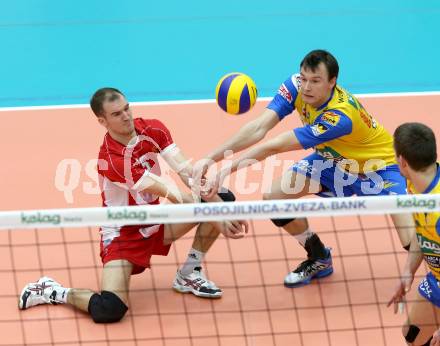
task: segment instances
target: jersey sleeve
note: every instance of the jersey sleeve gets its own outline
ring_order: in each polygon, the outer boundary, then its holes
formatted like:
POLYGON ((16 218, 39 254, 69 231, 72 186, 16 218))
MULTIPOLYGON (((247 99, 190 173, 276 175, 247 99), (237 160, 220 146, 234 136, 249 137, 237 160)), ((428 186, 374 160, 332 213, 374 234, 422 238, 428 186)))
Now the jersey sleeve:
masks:
POLYGON ((158 147, 156 149, 160 152, 166 149, 170 146, 174 144, 173 139, 169 130, 162 122, 156 119, 151 119, 148 123, 148 129, 144 132, 147 134, 154 140, 154 145, 158 147))
POLYGON ((342 112, 337 110, 328 110, 318 116, 313 124, 294 129, 294 132, 298 140, 305 150, 322 143, 327 142, 340 137, 352 133, 352 122, 350 118, 342 112))
POLYGON ((279 87, 278 92, 274 97, 267 107, 269 109, 274 110, 277 114, 280 120, 293 112, 295 108, 295 102, 298 95, 299 90, 300 86, 300 81, 299 74, 295 74, 289 78, 279 87))

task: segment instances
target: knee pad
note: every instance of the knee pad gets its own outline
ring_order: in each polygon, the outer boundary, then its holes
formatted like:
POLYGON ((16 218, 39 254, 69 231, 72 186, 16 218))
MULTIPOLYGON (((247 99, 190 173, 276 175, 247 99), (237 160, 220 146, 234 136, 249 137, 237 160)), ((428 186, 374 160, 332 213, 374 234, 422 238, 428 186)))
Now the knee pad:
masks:
POLYGON ((405 336, 405 340, 409 343, 413 343, 417 337, 420 331, 420 330, 417 326, 413 325, 409 325, 408 331, 407 332, 405 336))
POLYGON ((226 191, 228 192, 219 192, 218 195, 222 200, 222 201, 227 202, 232 202, 236 200, 235 195, 229 190, 226 191))
POLYGON ((115 293, 107 291, 102 291, 100 295, 96 293, 92 295, 89 302, 88 309, 90 315, 95 323, 108 323, 117 322, 121 320, 124 316, 128 308, 125 304, 115 293))
POLYGON ((278 227, 282 227, 286 225, 292 221, 296 219, 295 218, 291 218, 289 219, 271 219, 272 222, 278 227))
MULTIPOLYGON (((235 195, 229 190, 226 191, 228 192, 219 192, 218 195, 222 200, 224 202, 232 202, 236 200, 235 195)), ((201 200, 202 203, 206 203, 206 201, 202 199, 201 200)))

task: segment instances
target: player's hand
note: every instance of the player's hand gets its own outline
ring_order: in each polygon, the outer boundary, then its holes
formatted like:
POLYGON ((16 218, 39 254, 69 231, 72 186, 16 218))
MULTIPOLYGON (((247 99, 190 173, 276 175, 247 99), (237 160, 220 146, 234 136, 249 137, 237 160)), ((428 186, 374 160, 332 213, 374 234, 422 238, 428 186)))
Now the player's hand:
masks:
POLYGON ((431 341, 430 346, 440 346, 440 329, 438 329, 438 330, 434 332, 433 337, 433 339, 431 341))
POLYGON ((218 193, 228 173, 227 171, 219 171, 213 179, 208 179, 206 184, 209 186, 209 189, 205 189, 205 191, 201 195, 207 198, 211 198, 218 193))
POLYGON ((207 159, 203 159, 198 161, 193 165, 193 179, 199 179, 202 177, 206 176, 208 170, 210 166, 210 165, 207 159))
POLYGON ((412 274, 405 274, 403 275, 402 275, 401 279, 395 290, 394 294, 388 303, 387 306, 388 308, 392 303, 394 306, 394 313, 397 313, 399 309, 399 304, 402 304, 405 296, 410 290, 414 277, 412 274))
POLYGON ((194 164, 192 171, 192 175, 189 181, 189 185, 193 193, 198 196, 205 197, 209 194, 211 189, 210 185, 210 181, 206 178, 206 174, 210 166, 216 162, 206 159, 202 159, 194 164))
POLYGON ((214 222, 215 227, 226 237, 234 239, 239 239, 244 237, 248 232, 248 222, 243 220, 231 221, 227 220, 227 221, 218 222, 214 222))
POLYGON ((214 161, 207 159, 202 159, 198 161, 193 165, 192 174, 192 179, 194 183, 200 186, 204 185, 203 184, 203 181, 206 177, 206 175, 210 166, 215 163, 214 161))

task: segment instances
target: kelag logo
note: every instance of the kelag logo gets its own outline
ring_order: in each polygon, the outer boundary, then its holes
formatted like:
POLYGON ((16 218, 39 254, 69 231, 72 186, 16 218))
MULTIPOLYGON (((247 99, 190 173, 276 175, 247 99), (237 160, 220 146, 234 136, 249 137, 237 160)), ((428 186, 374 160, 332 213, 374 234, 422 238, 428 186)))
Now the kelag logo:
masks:
POLYGON ((61 223, 61 216, 58 214, 42 214, 38 212, 38 213, 27 214, 25 213, 21 213, 21 223, 24 224, 36 224, 47 223, 56 225, 61 223))
POLYGON ((134 211, 130 211, 126 209, 122 210, 124 211, 116 212, 112 212, 111 210, 107 210, 107 219, 110 220, 136 220, 145 221, 147 218, 147 212, 145 211, 137 211, 139 212, 134 211))
POLYGON ((432 199, 426 199, 418 200, 414 198, 409 200, 402 200, 398 198, 397 201, 397 207, 400 208, 424 207, 425 207, 429 209, 434 209, 436 206, 436 200, 432 199))

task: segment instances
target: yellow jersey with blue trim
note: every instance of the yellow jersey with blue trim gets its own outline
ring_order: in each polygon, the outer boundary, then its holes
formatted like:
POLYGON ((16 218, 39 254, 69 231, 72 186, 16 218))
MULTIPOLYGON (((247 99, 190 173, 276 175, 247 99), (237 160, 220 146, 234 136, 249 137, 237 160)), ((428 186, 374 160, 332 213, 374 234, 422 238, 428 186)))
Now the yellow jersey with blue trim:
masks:
POLYGON ((382 169, 386 166, 396 164, 393 147, 393 139, 390 133, 368 113, 356 97, 338 85, 333 89, 330 97, 324 104, 317 108, 305 103, 302 97, 300 75, 296 74, 285 81, 280 87, 277 93, 267 107, 275 111, 281 121, 296 109, 304 126, 294 129, 296 137, 304 149, 313 147, 319 155, 326 159, 332 160, 336 163, 344 164, 344 168, 352 173, 363 173, 382 169))
MULTIPOLYGON (((426 263, 436 279, 440 281, 440 212, 430 212, 426 213, 414 213, 413 216, 415 221, 418 244, 424 256, 426 263)), ((423 194, 427 194, 427 200, 430 194, 440 194, 440 170, 437 163, 437 174, 431 183, 423 193, 423 194)), ((408 180, 408 193, 415 194, 419 193, 411 182, 408 180)))

